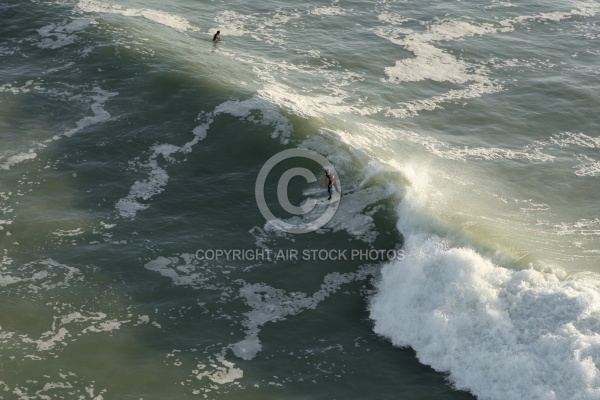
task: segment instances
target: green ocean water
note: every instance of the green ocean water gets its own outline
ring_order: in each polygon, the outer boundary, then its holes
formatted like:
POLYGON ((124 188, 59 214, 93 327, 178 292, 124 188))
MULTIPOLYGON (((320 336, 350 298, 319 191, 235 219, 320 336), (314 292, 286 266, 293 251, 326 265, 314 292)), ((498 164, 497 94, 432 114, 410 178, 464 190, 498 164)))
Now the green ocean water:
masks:
POLYGON ((332 2, 248 4, 217 1, 0 1, 0 399, 88 398, 95 399, 371 399, 596 399, 598 395, 599 274, 598 159, 598 2, 586 2, 332 2), (344 195, 328 203, 321 165, 308 158, 287 158, 267 175, 264 194, 268 208, 285 223, 313 222, 330 205, 339 207, 330 221, 306 234, 278 230, 260 212, 255 185, 268 159, 289 149, 303 149, 327 158, 344 195), (287 213, 277 192, 280 177, 299 167, 315 175, 316 183, 294 175, 285 189, 292 205, 306 207, 314 199, 316 208, 299 217, 287 213), (271 255, 268 259, 200 257, 219 250, 271 255), (211 41, 217 28, 223 34, 220 42, 211 41))

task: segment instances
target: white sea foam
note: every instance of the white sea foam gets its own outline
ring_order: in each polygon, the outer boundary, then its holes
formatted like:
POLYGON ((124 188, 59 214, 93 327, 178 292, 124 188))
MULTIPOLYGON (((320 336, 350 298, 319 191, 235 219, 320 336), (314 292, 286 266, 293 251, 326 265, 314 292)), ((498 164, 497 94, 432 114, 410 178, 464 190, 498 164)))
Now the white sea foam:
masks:
POLYGON ((352 236, 367 243, 373 243, 377 237, 378 233, 375 226, 373 217, 367 210, 374 205, 388 197, 391 194, 381 187, 373 187, 360 190, 344 196, 340 203, 340 207, 335 215, 327 225, 327 229, 335 231, 345 231, 352 236))
POLYGON ((361 134, 340 135, 340 138, 350 145, 373 149, 386 147, 389 141, 401 139, 407 142, 416 144, 426 149, 428 153, 433 154, 441 158, 451 160, 485 160, 489 161, 501 159, 516 160, 526 162, 548 162, 554 160, 553 156, 542 151, 544 147, 527 145, 520 149, 510 149, 487 147, 454 146, 430 136, 410 131, 391 129, 369 124, 359 124, 361 134))
POLYGON ((286 31, 283 27, 291 20, 300 18, 302 14, 297 11, 289 12, 285 12, 278 10, 260 18, 252 14, 245 14, 232 10, 226 10, 218 13, 214 20, 218 26, 211 29, 206 33, 212 35, 218 29, 219 29, 224 37, 231 36, 248 36, 257 41, 263 41, 268 44, 275 45, 285 49, 286 39, 285 41, 286 31), (227 28, 216 28, 218 27, 225 27, 227 28))
POLYGON ((201 380, 206 377, 207 378, 214 383, 221 385, 234 382, 239 379, 243 378, 243 372, 240 368, 236 368, 235 364, 226 360, 223 355, 219 354, 215 356, 217 362, 211 362, 210 366, 213 369, 207 369, 207 365, 203 363, 199 363, 197 366, 197 370, 203 371, 196 375, 197 380, 201 380))
MULTIPOLYGON (((388 115, 402 118, 416 115, 421 111, 430 111, 435 109, 445 102, 473 98, 502 90, 502 84, 489 78, 487 69, 479 65, 471 65, 440 48, 436 47, 433 43, 441 41, 457 40, 466 37, 498 32, 496 28, 489 24, 476 25, 462 21, 443 21, 439 23, 430 25, 426 33, 418 33, 405 28, 379 28, 373 30, 376 34, 402 46, 413 53, 414 57, 400 60, 392 67, 386 67, 385 71, 389 82, 393 83, 429 80, 440 82, 449 82, 462 85, 469 84, 463 89, 454 89, 440 95, 423 100, 405 102, 399 104, 400 108, 392 108, 387 110, 388 115)), ((392 17, 387 12, 379 15, 381 21, 394 25, 404 22, 402 18, 392 17)))
MULTIPOLYGON (((581 133, 566 132, 552 135, 546 139, 537 140, 520 148, 511 149, 494 147, 453 146, 431 136, 403 130, 386 128, 370 124, 359 123, 357 132, 350 133, 339 131, 335 132, 336 136, 345 143, 355 148, 375 150, 377 154, 388 148, 390 142, 398 139, 421 146, 429 153, 444 159, 461 161, 472 160, 514 160, 528 163, 541 162, 552 162, 556 159, 553 148, 596 149, 600 148, 600 138, 581 133)), ((573 168, 576 176, 600 176, 600 161, 594 159, 587 155, 574 151, 572 158, 578 162, 573 168)))
POLYGON ((4 226, 10 225, 14 222, 11 220, 0 220, 0 231, 4 229, 4 226))
POLYGON ((215 116, 221 114, 227 114, 260 125, 273 127, 272 139, 279 138, 282 144, 287 144, 292 131, 292 127, 289 120, 281 114, 276 106, 259 97, 255 97, 250 99, 242 101, 238 101, 234 100, 223 103, 216 107, 213 113, 215 116), (258 119, 251 113, 255 110, 260 111, 261 115, 258 119))
POLYGON ((160 257, 145 264, 145 268, 151 271, 157 272, 163 276, 171 279, 174 285, 181 285, 207 289, 209 285, 209 280, 215 277, 214 273, 210 270, 206 270, 195 272, 196 264, 194 261, 194 254, 187 257, 181 257, 184 264, 180 265, 179 257, 160 257))
POLYGON ((112 5, 94 0, 80 0, 77 6, 80 11, 91 13, 99 13, 116 14, 129 17, 141 17, 174 29, 178 31, 196 31, 199 29, 193 26, 186 18, 168 13, 160 10, 147 9, 125 8, 118 5, 112 5))
POLYGON ((363 104, 365 98, 353 100, 355 93, 349 89, 354 84, 364 81, 363 74, 349 70, 341 70, 337 61, 318 56, 320 51, 314 49, 309 50, 298 50, 297 52, 311 58, 318 58, 322 65, 318 66, 302 64, 296 64, 280 60, 276 62, 261 57, 233 56, 238 62, 249 63, 253 64, 253 71, 259 79, 259 83, 262 87, 257 91, 258 97, 278 107, 288 110, 297 115, 304 117, 322 117, 326 115, 352 114, 369 115, 382 111, 383 107, 363 104), (299 82, 304 81, 311 83, 301 87, 290 77, 298 77, 299 82), (314 82, 321 82, 316 86, 314 82))
POLYGON ((40 260, 22 265, 17 269, 11 267, 12 261, 6 257, 0 265, 0 285, 5 286, 18 284, 18 289, 12 290, 20 290, 31 294, 54 289, 67 287, 75 282, 83 280, 83 276, 79 269, 59 263, 51 259, 40 260))
MULTIPOLYGON (((94 311, 98 298, 94 298, 92 307, 82 306, 85 302, 72 305, 61 301, 46 303, 47 295, 41 291, 55 294, 79 290, 80 285, 84 284, 84 275, 80 269, 62 264, 50 259, 46 259, 16 266, 13 260, 5 256, 0 262, 0 286, 16 299, 28 299, 24 303, 43 301, 38 306, 44 308, 46 313, 50 312, 48 326, 42 333, 32 330, 3 331, 0 326, 0 343, 3 347, 19 349, 17 361, 26 358, 40 360, 55 356, 83 335, 92 334, 101 334, 121 329, 125 324, 136 326, 142 323, 150 323, 150 318, 146 315, 136 315, 129 310, 114 310, 102 311, 94 311)), ((102 291, 107 290, 103 286, 102 291)))
POLYGON ((407 48, 415 53, 416 58, 397 61, 395 67, 386 67, 385 72, 389 77, 389 82, 418 81, 428 79, 441 82, 445 81, 457 83, 464 83, 470 79, 468 72, 468 65, 440 49, 428 44, 422 42, 416 45, 412 42, 407 42, 407 48))
POLYGON ((112 224, 106 223, 102 221, 100 223, 103 228, 106 229, 111 229, 115 227, 116 226, 117 226, 116 224, 112 224))
POLYGON ((489 94, 501 91, 503 87, 499 82, 489 80, 484 77, 479 77, 475 83, 469 84, 465 89, 451 90, 438 96, 423 100, 398 103, 399 108, 390 108, 386 110, 386 115, 402 118, 409 117, 417 115, 421 111, 431 111, 441 107, 442 103, 453 101, 463 100, 480 97, 485 94, 489 94))
POLYGON ((14 94, 29 93, 33 91, 37 91, 41 90, 39 83, 35 83, 32 79, 26 82, 26 83, 19 87, 11 84, 6 84, 0 85, 0 93, 10 93, 14 94))
MULTIPOLYGON (((536 152, 539 154, 548 149, 551 149, 556 146, 562 149, 569 148, 576 148, 586 150, 591 149, 595 150, 600 148, 600 137, 594 137, 581 132, 577 133, 571 132, 562 132, 564 133, 555 134, 546 139, 535 141, 523 149, 528 152, 536 152)), ((578 151, 573 153, 573 158, 577 160, 580 164, 573 166, 574 174, 578 176, 600 176, 600 161, 597 160, 585 154, 580 154, 578 151)))
POLYGON ((17 154, 9 157, 1 164, 0 163, 0 168, 5 170, 9 170, 13 166, 22 162, 35 159, 37 156, 37 154, 31 150, 29 152, 17 154))
POLYGON ((318 15, 334 16, 341 15, 345 14, 346 10, 343 10, 341 7, 337 6, 330 6, 328 7, 318 7, 311 10, 310 11, 311 14, 318 15))
POLYGON ((107 390, 95 388, 96 383, 93 381, 89 382, 86 378, 79 376, 73 372, 59 373, 53 376, 48 371, 43 374, 27 381, 28 385, 16 384, 12 386, 0 380, 0 393, 13 394, 20 400, 26 400, 60 398, 65 398, 70 397, 80 399, 103 400, 107 390))
POLYGON ((115 206, 122 218, 134 218, 138 212, 147 209, 149 205, 142 203, 163 192, 169 181, 169 176, 166 170, 160 166, 159 161, 162 158, 168 165, 176 161, 172 156, 177 153, 187 153, 191 152, 193 146, 206 137, 206 132, 212 121, 210 120, 198 126, 192 131, 193 137, 191 140, 182 146, 178 146, 167 144, 156 145, 151 148, 151 154, 147 162, 141 166, 150 170, 147 178, 141 181, 136 181, 131 187, 127 197, 120 199, 115 206))
POLYGON ((16 51, 8 47, 0 47, 0 56, 8 56, 13 55, 17 52, 16 51))
MULTIPOLYGON (((412 82, 428 79, 443 82, 464 83, 469 81, 484 82, 491 85, 491 81, 485 77, 484 69, 477 73, 473 73, 474 66, 469 65, 440 48, 434 46, 431 42, 454 40, 470 36, 481 35, 497 31, 494 27, 488 24, 476 25, 460 21, 444 21, 437 24, 432 24, 426 33, 417 33, 404 29, 395 33, 403 35, 405 39, 398 39, 394 36, 389 36, 388 30, 374 30, 376 34, 404 47, 413 53, 415 57, 397 61, 395 66, 384 68, 390 82, 412 82)), ((384 13, 379 16, 380 21, 396 24, 403 21, 396 19, 390 19, 388 14, 384 13)))
POLYGON ((52 232, 53 235, 61 237, 72 237, 81 235, 85 233, 82 229, 83 228, 75 228, 77 229, 69 230, 59 230, 52 232))
POLYGON ((584 219, 577 221, 573 223, 564 223, 554 224, 554 228, 556 229, 556 234, 561 236, 566 235, 591 236, 600 236, 600 221, 599 217, 594 219, 584 219))
POLYGON ((548 13, 505 19, 493 24, 488 23, 478 24, 463 21, 447 20, 429 25, 425 33, 415 32, 401 26, 406 20, 400 16, 386 11, 379 14, 378 19, 388 25, 372 29, 375 34, 403 47, 412 52, 414 57, 397 61, 395 66, 384 68, 389 82, 394 83, 427 80, 464 84, 471 82, 466 89, 455 89, 429 99, 400 103, 398 108, 392 108, 385 111, 388 115, 402 118, 416 115, 420 111, 430 111, 440 107, 442 103, 454 100, 473 98, 503 90, 502 84, 487 77, 487 68, 480 65, 470 65, 434 45, 435 42, 461 39, 466 37, 514 31, 517 25, 530 21, 558 21, 575 16, 594 16, 600 8, 595 2, 573 2, 575 8, 569 11, 548 13))
POLYGON ((577 156, 578 159, 581 163, 573 168, 576 168, 575 175, 580 176, 600 176, 600 161, 591 158, 587 156, 582 154, 577 156))
POLYGON ((385 11, 387 12, 383 12, 378 15, 378 19, 382 22, 384 22, 391 25, 397 25, 408 21, 408 19, 403 17, 400 15, 385 11))
MULTIPOLYGON (((245 330, 245 338, 228 346, 236 356, 246 360, 254 358, 262 349, 259 337, 261 327, 266 324, 283 320, 306 310, 316 308, 319 303, 338 290, 343 285, 350 282, 366 279, 375 272, 375 268, 371 266, 359 268, 356 272, 346 273, 332 273, 325 276, 321 288, 311 296, 300 292, 289 293, 262 283, 249 283, 239 280, 232 282, 228 281, 227 274, 223 274, 222 266, 211 266, 200 263, 193 254, 183 254, 178 257, 159 257, 146 263, 145 268, 172 280, 173 284, 187 286, 198 289, 218 291, 226 295, 220 300, 227 302, 240 298, 250 307, 250 311, 243 313, 244 318, 242 324, 245 330)), ((199 379, 205 376, 214 378, 213 372, 198 374, 199 379)), ((220 372, 225 373, 226 369, 220 372)))
POLYGON ((277 111, 275 107, 259 97, 243 101, 230 100, 219 105, 210 113, 202 113, 198 116, 202 123, 192 130, 193 138, 182 146, 167 144, 154 145, 151 149, 151 154, 146 163, 138 165, 149 170, 149 174, 147 178, 133 184, 127 196, 119 200, 115 206, 121 217, 130 219, 135 218, 137 212, 147 209, 149 205, 144 203, 165 190, 169 180, 169 176, 161 161, 168 165, 176 162, 175 154, 187 154, 192 152, 194 146, 205 138, 214 118, 221 114, 226 114, 261 125, 273 127, 272 138, 280 138, 281 142, 286 144, 291 131, 291 126, 288 120, 277 111), (258 118, 252 112, 260 111, 262 117, 258 118))
POLYGON ((556 146, 563 148, 574 146, 585 148, 596 149, 600 148, 600 137, 593 137, 581 132, 578 133, 574 132, 564 132, 557 134, 552 134, 549 138, 533 142, 529 147, 535 149, 541 149, 552 146, 556 146))
POLYGON ((541 22, 548 21, 552 21, 556 22, 573 17, 578 16, 590 17, 596 15, 600 10, 600 6, 597 2, 575 1, 569 2, 576 7, 568 11, 557 11, 537 14, 535 15, 523 15, 513 18, 501 21, 502 25, 512 27, 517 24, 521 24, 530 21, 537 21, 541 22))
POLYGON ((90 107, 94 115, 84 117, 76 122, 76 127, 69 130, 63 133, 63 136, 70 137, 89 126, 108 121, 111 116, 104 108, 104 104, 112 97, 118 95, 118 93, 105 91, 99 87, 94 87, 92 91, 96 94, 89 97, 93 102, 90 107))
POLYGON ((398 129, 392 129, 365 123, 358 123, 356 132, 335 131, 335 135, 339 140, 357 149, 370 150, 379 155, 389 149, 389 144, 399 140, 415 144, 426 150, 427 152, 443 159, 460 161, 473 160, 514 160, 527 163, 540 162, 552 162, 557 158, 553 153, 555 147, 574 149, 572 158, 580 163, 573 166, 574 174, 580 176, 598 176, 600 172, 600 166, 598 161, 584 154, 579 154, 577 149, 595 149, 600 148, 600 139, 583 133, 576 133, 568 132, 552 135, 546 139, 534 141, 519 148, 510 149, 495 147, 454 146, 433 137, 415 132, 398 129))
MULTIPOLYGON (((242 36, 250 33, 251 32, 245 29, 246 21, 252 20, 252 17, 241 14, 235 11, 227 10, 219 13, 214 19, 218 26, 225 26, 228 28, 226 30, 222 29, 222 34, 225 36, 242 36)), ((212 35, 218 28, 213 28, 206 32, 212 35)))
POLYGON ((357 280, 364 280, 374 272, 374 267, 368 268, 364 267, 353 273, 332 273, 325 276, 321 288, 311 296, 300 292, 288 293, 262 283, 254 284, 247 284, 242 287, 239 294, 251 309, 244 314, 246 319, 244 323, 246 331, 246 338, 230 346, 236 356, 246 360, 253 359, 262 348, 258 335, 262 326, 267 323, 279 321, 308 309, 314 309, 321 302, 345 284, 357 280))
POLYGON ((69 45, 75 42, 76 38, 76 33, 83 30, 88 26, 94 22, 92 19, 86 18, 80 18, 61 25, 51 24, 38 29, 39 34, 43 37, 38 46, 42 48, 55 49, 69 45))
POLYGON ((405 237, 406 260, 385 265, 370 307, 371 316, 375 322, 375 332, 389 338, 395 346, 414 348, 421 362, 448 374, 455 387, 467 390, 484 399, 526 398, 531 399, 591 399, 600 396, 600 297, 598 279, 584 279, 561 280, 557 275, 532 268, 518 271, 494 263, 491 258, 468 247, 461 247, 453 238, 452 231, 440 226, 429 217, 427 212, 428 194, 416 175, 398 209, 398 227, 405 237))
POLYGON ((382 279, 371 308, 371 314, 376 323, 375 331, 390 338, 395 345, 413 347, 420 361, 440 371, 448 372, 457 387, 471 391, 482 398, 494 399, 517 398, 591 398, 597 391, 600 384, 597 366, 600 348, 596 338, 600 300, 596 287, 580 282, 561 282, 555 276, 530 270, 517 272, 496 266, 470 249, 451 247, 441 239, 432 236, 419 244, 407 248, 409 255, 405 262, 386 266, 382 272, 382 279))
POLYGON ((347 94, 340 89, 332 90, 336 94, 316 94, 310 95, 299 92, 291 87, 282 83, 266 84, 264 88, 258 91, 258 95, 268 101, 292 112, 297 115, 304 117, 321 117, 325 114, 333 115, 346 114, 369 115, 379 112, 383 108, 379 107, 365 107, 358 105, 348 104, 347 99, 347 94))
POLYGON ((148 200, 154 196, 161 193, 168 183, 169 177, 166 171, 158 166, 157 153, 153 153, 146 166, 151 169, 148 178, 142 181, 138 181, 133 184, 127 197, 119 200, 115 206, 122 217, 129 218, 134 218, 137 212, 148 208, 148 205, 140 203, 140 200, 148 200))
POLYGON ((25 85, 20 88, 14 88, 9 85, 0 87, 0 92, 4 91, 9 91, 14 94, 26 93, 32 90, 45 93, 59 97, 64 100, 76 101, 80 101, 84 103, 91 103, 90 108, 94 115, 92 116, 86 116, 77 121, 74 127, 56 135, 37 144, 37 146, 25 152, 6 157, 0 157, 0 169, 8 170, 20 163, 32 160, 38 157, 36 150, 46 147, 50 143, 65 137, 71 137, 90 126, 102 123, 110 120, 111 116, 104 108, 105 103, 112 97, 119 93, 106 91, 99 87, 94 87, 90 90, 94 93, 88 96, 82 95, 73 95, 69 93, 54 93, 45 90, 37 84, 32 81, 28 81, 25 85))
MULTIPOLYGON (((330 221, 318 232, 334 232, 345 231, 351 236, 366 243, 373 243, 378 235, 372 214, 374 205, 390 196, 391 192, 387 191, 381 187, 372 187, 370 188, 358 189, 340 199, 335 191, 332 195, 333 201, 340 201, 339 207, 336 213, 330 221)), ((329 204, 317 204, 312 210, 300 217, 296 216, 288 219, 284 219, 284 222, 291 224, 308 224, 318 219, 324 212, 327 208, 329 204)), ((263 232, 271 234, 279 234, 278 229, 266 221, 263 232)), ((310 198, 316 194, 321 197, 324 194, 323 189, 319 188, 306 193, 310 198)))

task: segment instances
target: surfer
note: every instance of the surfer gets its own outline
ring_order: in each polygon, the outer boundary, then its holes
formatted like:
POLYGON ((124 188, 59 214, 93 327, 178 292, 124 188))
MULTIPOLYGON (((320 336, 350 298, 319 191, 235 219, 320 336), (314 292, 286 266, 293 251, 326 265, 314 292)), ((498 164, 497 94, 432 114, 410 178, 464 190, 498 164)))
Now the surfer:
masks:
POLYGON ((220 41, 220 31, 219 29, 213 37, 213 42, 220 41))
POLYGON ((336 184, 336 180, 335 176, 331 173, 330 173, 328 169, 325 169, 324 172, 325 172, 325 176, 323 180, 323 182, 327 182, 328 188, 328 193, 329 195, 328 200, 331 200, 332 195, 331 191, 332 187, 341 195, 341 194, 335 184, 336 184))

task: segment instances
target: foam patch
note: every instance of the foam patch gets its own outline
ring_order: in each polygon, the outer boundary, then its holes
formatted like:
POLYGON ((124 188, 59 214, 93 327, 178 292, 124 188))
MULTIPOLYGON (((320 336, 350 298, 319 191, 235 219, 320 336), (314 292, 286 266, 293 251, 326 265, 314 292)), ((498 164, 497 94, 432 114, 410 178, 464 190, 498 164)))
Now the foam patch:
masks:
POLYGON ((154 22, 182 32, 189 31, 197 31, 198 29, 191 24, 186 18, 168 13, 160 10, 147 9, 125 8, 118 5, 110 5, 99 1, 91 0, 80 0, 77 6, 80 11, 90 13, 99 13, 116 14, 128 17, 141 17, 154 22))

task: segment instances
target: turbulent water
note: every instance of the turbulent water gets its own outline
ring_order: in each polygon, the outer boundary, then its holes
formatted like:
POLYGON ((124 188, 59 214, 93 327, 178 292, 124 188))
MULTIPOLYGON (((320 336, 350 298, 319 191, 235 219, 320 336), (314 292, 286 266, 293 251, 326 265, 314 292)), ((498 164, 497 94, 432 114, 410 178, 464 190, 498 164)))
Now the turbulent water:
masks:
POLYGON ((205 0, 0 0, 0 399, 404 399, 600 399, 600 78, 600 4, 596 1, 443 1, 415 0, 268 2, 205 0), (282 230, 264 217, 263 202, 281 224, 314 227, 303 234, 282 230), (322 167, 334 168, 341 197, 335 192, 329 202, 322 167), (268 162, 290 150, 311 156, 268 162), (336 213, 323 224, 311 226, 330 210, 336 213), (222 40, 211 40, 218 29, 222 40))

